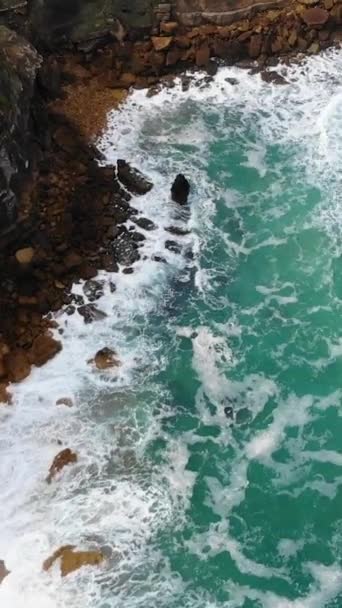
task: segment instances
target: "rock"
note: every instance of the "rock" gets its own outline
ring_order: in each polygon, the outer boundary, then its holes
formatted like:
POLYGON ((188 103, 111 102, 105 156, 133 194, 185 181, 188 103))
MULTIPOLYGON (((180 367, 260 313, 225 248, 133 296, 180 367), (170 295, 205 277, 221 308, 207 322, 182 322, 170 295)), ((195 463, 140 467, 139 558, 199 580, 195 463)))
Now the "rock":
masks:
POLYGON ((77 308, 78 313, 84 318, 84 323, 88 324, 92 323, 94 321, 98 321, 103 319, 108 315, 102 311, 98 309, 95 305, 91 304, 87 304, 81 306, 77 308))
POLYGON ((0 585, 5 578, 7 576, 11 573, 7 569, 5 563, 3 560, 0 560, 0 585))
POLYGON ((165 34, 169 34, 170 35, 175 33, 175 32, 178 28, 178 22, 162 22, 160 25, 160 32, 165 34))
POLYGON ((76 463, 78 459, 77 454, 73 452, 70 448, 66 448, 57 454, 54 459, 50 467, 48 476, 46 480, 49 484, 58 473, 66 466, 70 464, 76 463))
POLYGON ((15 256, 18 263, 22 265, 29 265, 32 261, 34 257, 34 250, 32 247, 28 247, 16 251, 15 256))
POLYGON ((169 240, 168 239, 165 243, 165 248, 174 253, 178 254, 181 252, 181 248, 180 244, 175 241, 169 240))
POLYGON ((48 571, 57 560, 60 559, 60 567, 62 578, 74 571, 79 569, 84 566, 99 566, 105 559, 101 551, 97 550, 85 551, 75 551, 75 546, 67 545, 69 546, 64 546, 54 552, 52 556, 47 559, 43 564, 43 570, 48 571))
POLYGON ((319 3, 319 0, 299 0, 300 4, 303 4, 307 6, 312 6, 319 3))
POLYGON ((94 362, 98 370, 103 370, 120 366, 120 362, 115 351, 107 347, 104 347, 96 353, 94 358, 94 362))
POLYGON ((152 221, 147 218, 141 217, 136 217, 131 220, 141 228, 147 231, 155 230, 156 226, 152 221))
POLYGON ((117 170, 118 178, 122 183, 132 194, 141 195, 145 194, 150 191, 153 187, 153 185, 141 172, 136 169, 131 167, 126 161, 119 159, 117 162, 117 170))
POLYGON ((208 66, 210 58, 210 50, 207 42, 206 42, 200 46, 196 51, 195 61, 197 66, 200 67, 204 67, 208 66))
POLYGON ((178 174, 172 186, 171 191, 172 200, 177 203, 184 206, 187 202, 190 191, 190 185, 188 181, 183 174, 178 174))
POLYGON ((83 289, 83 290, 85 294, 88 298, 92 302, 100 298, 103 294, 104 293, 103 282, 98 281, 94 280, 89 280, 84 284, 83 289))
POLYGON ((163 36, 159 37, 153 36, 152 38, 152 42, 154 49, 158 52, 166 50, 170 47, 171 44, 173 39, 172 36, 163 36))
POLYGON ((71 398, 65 397, 66 398, 62 397, 64 398, 60 398, 56 401, 56 405, 63 405, 67 407, 73 407, 73 402, 71 398))
POLYGON ((29 375, 31 370, 31 365, 27 353, 22 349, 18 348, 9 352, 9 353, 5 355, 3 359, 7 375, 10 381, 15 382, 19 382, 25 379, 29 375))
POLYGON ((251 37, 249 42, 248 49, 248 53, 250 58, 254 59, 258 57, 260 57, 259 56, 261 52, 263 42, 263 38, 261 34, 256 34, 251 37))
POLYGON ((29 358, 30 362, 38 367, 40 367, 46 363, 62 350, 62 344, 58 341, 48 334, 42 334, 37 337, 34 341, 32 346, 29 352, 29 358))
POLYGON ((319 7, 309 8, 309 9, 305 10, 302 16, 303 21, 310 27, 323 26, 327 22, 329 18, 329 14, 326 10, 319 7))
POLYGON ((172 226, 165 228, 166 231, 172 234, 180 236, 185 236, 191 234, 191 231, 180 227, 175 226, 172 226))
POLYGON ((7 391, 8 384, 4 382, 1 382, 0 385, 0 404, 6 404, 8 405, 12 403, 12 395, 7 391))
POLYGON ((284 77, 277 72, 273 71, 263 70, 261 73, 261 77, 265 82, 270 83, 281 85, 285 84, 289 84, 288 83, 284 77))
POLYGON ((137 246, 132 239, 126 235, 128 234, 124 233, 113 243, 113 251, 116 259, 118 263, 124 266, 129 266, 135 262, 139 259, 139 254, 137 250, 137 246))
POLYGON ((67 270, 71 270, 80 266, 82 265, 83 259, 80 255, 75 252, 70 252, 64 259, 64 264, 67 269, 67 270))

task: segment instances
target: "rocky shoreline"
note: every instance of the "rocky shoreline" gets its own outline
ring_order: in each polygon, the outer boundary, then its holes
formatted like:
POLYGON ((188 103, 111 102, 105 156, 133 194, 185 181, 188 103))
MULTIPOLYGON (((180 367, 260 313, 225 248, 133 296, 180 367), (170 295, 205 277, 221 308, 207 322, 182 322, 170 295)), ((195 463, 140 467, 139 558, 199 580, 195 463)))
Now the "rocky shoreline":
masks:
MULTIPOLYGON (((111 34, 81 41, 56 48, 40 49, 40 54, 24 40, 6 28, 0 26, 0 36, 6 43, 3 47, 4 59, 18 71, 22 82, 27 83, 26 106, 21 106, 19 95, 9 100, 20 108, 14 121, 18 133, 13 142, 1 142, 10 162, 15 156, 17 174, 3 190, 18 202, 8 204, 7 209, 17 208, 13 218, 8 222, 0 237, 0 402, 10 403, 8 383, 21 381, 28 376, 32 365, 42 365, 60 351, 61 344, 50 332, 57 325, 50 314, 64 307, 69 315, 77 309, 87 323, 101 316, 95 304, 84 305, 83 297, 71 295, 71 285, 80 279, 87 281, 85 288, 94 302, 102 289, 94 279, 99 270, 133 272, 132 264, 139 258, 139 247, 145 236, 138 230, 142 217, 136 220, 136 229, 130 232, 124 224, 137 213, 130 205, 131 194, 143 194, 147 185, 140 176, 141 191, 133 185, 129 167, 124 164, 115 167, 101 166, 101 157, 93 143, 105 127, 107 112, 124 99, 131 87, 146 88, 148 96, 157 93, 160 86, 173 86, 175 75, 194 68, 206 71, 210 79, 216 72, 220 63, 235 64, 261 71, 264 79, 281 84, 283 78, 266 69, 282 59, 286 63, 303 53, 314 54, 340 41, 342 37, 342 5, 331 0, 305 0, 279 7, 257 12, 227 25, 208 23, 191 26, 175 21, 169 9, 164 11, 152 31, 138 34, 118 22, 111 34)), ((3 100, 0 111, 5 134, 8 123, 12 129, 13 115, 3 100)), ((183 77, 183 88, 189 86, 189 77, 183 77)))

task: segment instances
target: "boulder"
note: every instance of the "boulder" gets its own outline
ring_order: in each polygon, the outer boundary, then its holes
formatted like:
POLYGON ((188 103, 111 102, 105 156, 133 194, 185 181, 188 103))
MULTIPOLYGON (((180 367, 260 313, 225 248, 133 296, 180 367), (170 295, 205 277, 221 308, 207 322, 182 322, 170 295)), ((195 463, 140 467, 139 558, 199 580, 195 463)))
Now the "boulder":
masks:
POLYGON ((154 36, 152 38, 152 42, 154 49, 158 52, 166 50, 170 47, 171 44, 173 39, 172 36, 162 36, 158 37, 154 36))
POLYGON ((207 42, 206 42, 200 46, 196 51, 195 61, 197 66, 200 67, 204 67, 208 66, 210 58, 210 50, 207 42))
POLYGON ((141 172, 134 168, 129 165, 126 161, 119 159, 117 162, 117 172, 118 178, 121 182, 127 189, 127 190, 133 194, 139 195, 143 195, 150 191, 153 187, 153 185, 141 172))
POLYGON ((99 566, 105 559, 103 554, 100 550, 79 551, 75 551, 75 547, 71 545, 67 545, 62 547, 54 552, 43 564, 43 570, 48 571, 59 558, 60 560, 60 568, 62 577, 63 577, 79 569, 84 566, 99 566))
POLYGON ((102 311, 98 309, 95 305, 91 304, 81 305, 77 310, 78 312, 84 319, 84 323, 88 324, 92 323, 94 321, 98 321, 103 319, 108 315, 102 311))
POLYGON ((17 250, 15 254, 15 257, 17 261, 20 265, 29 265, 32 261, 34 257, 34 249, 31 247, 28 247, 17 250))
POLYGON ((12 403, 12 395, 7 391, 8 384, 4 382, 1 382, 0 385, 0 404, 8 404, 8 405, 12 403))
POLYGON ((103 370, 111 368, 120 366, 120 362, 115 351, 107 347, 104 347, 96 353, 94 360, 95 365, 99 370, 103 370))
POLYGON ((62 397, 64 398, 60 398, 56 401, 56 405, 63 405, 67 407, 73 407, 73 401, 72 399, 67 397, 62 397))
POLYGON ((98 299, 103 295, 104 292, 103 281, 89 280, 84 284, 83 290, 85 294, 91 302, 92 302, 98 299))
POLYGON ((5 563, 3 560, 0 560, 0 584, 1 584, 5 577, 9 575, 10 573, 11 572, 7 570, 5 563))
POLYGON ((160 32, 162 33, 171 35, 172 34, 178 29, 178 23, 174 21, 170 21, 172 22, 162 22, 160 25, 160 32))
POLYGON ((80 255, 75 252, 69 252, 64 259, 64 264, 67 270, 71 270, 80 266, 82 265, 83 259, 80 255))
POLYGON ((23 349, 18 348, 11 351, 5 355, 3 359, 7 375, 10 381, 15 382, 19 382, 23 380, 30 374, 31 368, 31 364, 29 358, 27 354, 23 349))
POLYGON ((54 459, 50 467, 48 476, 46 480, 49 484, 53 480, 57 473, 59 473, 64 467, 77 462, 78 458, 76 453, 71 450, 70 448, 66 448, 57 454, 54 459))
POLYGON ((250 58, 255 59, 260 55, 262 49, 263 39, 262 35, 260 34, 256 34, 251 37, 249 43, 248 49, 248 53, 250 58))
POLYGON ((40 367, 46 363, 56 355, 62 348, 62 344, 58 341, 48 334, 43 334, 38 336, 34 341, 32 346, 29 352, 29 358, 30 362, 38 367, 40 367))
POLYGON ((183 174, 178 174, 171 188, 171 196, 173 201, 181 205, 186 205, 190 191, 190 183, 183 174))
POLYGON ((156 229, 156 225, 150 220, 148 218, 142 217, 136 217, 131 220, 141 228, 147 231, 154 230, 156 229))
POLYGON ((310 27, 317 27, 322 26, 329 20, 329 15, 328 11, 319 7, 309 8, 309 9, 305 10, 302 16, 303 21, 310 27))

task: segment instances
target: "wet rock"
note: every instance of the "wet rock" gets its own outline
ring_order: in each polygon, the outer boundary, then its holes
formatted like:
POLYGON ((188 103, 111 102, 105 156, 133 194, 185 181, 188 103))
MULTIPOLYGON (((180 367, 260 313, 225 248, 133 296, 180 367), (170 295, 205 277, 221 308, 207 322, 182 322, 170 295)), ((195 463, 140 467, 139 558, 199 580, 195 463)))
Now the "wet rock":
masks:
POLYGON ((225 416, 229 419, 234 419, 234 411, 232 406, 225 406, 224 409, 225 416))
POLYGON ((162 22, 160 25, 160 29, 161 33, 168 34, 170 35, 175 33, 179 26, 178 22, 172 21, 170 22, 162 22))
POLYGON ((22 349, 19 348, 14 350, 5 355, 3 360, 8 377, 10 381, 15 382, 19 382, 25 379, 29 375, 31 370, 31 365, 27 353, 22 349))
POLYGON ((94 280, 88 280, 84 285, 83 290, 85 294, 91 302, 92 302, 100 298, 103 294, 104 293, 103 282, 98 281, 94 280))
POLYGON ((310 27, 322 26, 329 20, 329 15, 328 11, 319 7, 310 8, 305 10, 302 16, 303 21, 310 27))
POLYGON ((64 260, 64 264, 67 270, 71 270, 80 266, 82 265, 83 259, 80 255, 74 252, 70 252, 65 258, 64 260))
POLYGON ((261 72, 261 76, 262 80, 268 83, 271 83, 279 85, 289 84, 286 80, 282 75, 277 72, 273 71, 264 70, 261 72))
POLYGON ((85 551, 75 551, 75 547, 71 545, 67 545, 62 547, 54 552, 43 564, 43 570, 48 571, 59 558, 60 560, 60 568, 62 577, 63 577, 79 569, 84 566, 99 566, 105 559, 101 551, 97 550, 85 551))
POLYGON ((131 220, 141 228, 147 231, 150 231, 156 229, 156 225, 150 220, 148 218, 142 217, 136 217, 131 220))
POLYGON ((171 188, 171 192, 172 200, 177 203, 181 205, 186 205, 190 191, 190 183, 183 174, 178 174, 171 188))
POLYGON ((7 570, 4 560, 0 560, 0 585, 5 578, 7 576, 11 573, 9 572, 11 571, 7 570))
POLYGON ((256 34, 251 37, 249 42, 248 51, 249 57, 253 59, 257 58, 260 55, 263 43, 263 38, 261 34, 256 34))
POLYGON ((119 179, 126 188, 133 194, 139 195, 143 195, 150 191, 153 187, 153 185, 141 172, 136 169, 132 167, 126 161, 118 159, 117 164, 117 174, 119 179))
POLYGON ((197 49, 195 59, 196 65, 199 67, 207 67, 209 63, 210 59, 210 49, 207 41, 206 41, 197 49))
POLYGON ((42 366, 46 363, 62 350, 62 344, 58 341, 48 334, 44 334, 39 336, 35 339, 31 348, 29 352, 29 358, 30 362, 38 367, 42 366))
POLYGON ((12 402, 12 395, 8 392, 7 387, 8 389, 8 384, 4 382, 1 382, 0 385, 0 404, 5 404, 10 405, 12 402))
POLYGON ((62 397, 64 398, 60 398, 56 401, 56 405, 63 405, 70 408, 71 407, 73 407, 73 401, 72 399, 67 397, 62 397))
POLYGON ((17 261, 20 265, 28 265, 33 261, 34 255, 34 250, 31 246, 26 248, 20 249, 16 251, 15 256, 15 257, 17 261))
POLYGON ((191 231, 180 227, 175 226, 172 226, 165 228, 166 231, 172 234, 180 236, 185 236, 191 234, 191 231))
POLYGON ((181 252, 181 248, 180 244, 175 241, 169 240, 168 239, 165 243, 165 248, 174 253, 178 254, 181 252))
POLYGON ((77 310, 78 312, 84 319, 84 322, 87 324, 104 319, 107 315, 102 311, 98 309, 95 305, 91 304, 81 305, 77 310))
POLYGON ((152 260, 159 263, 163 263, 166 264, 167 262, 167 261, 164 257, 156 255, 153 255, 152 258, 152 260))
POLYGON ((153 36, 152 38, 152 42, 153 46, 156 51, 162 51, 167 50, 170 46, 173 40, 172 36, 153 36))
POLYGON ((139 254, 137 250, 137 244, 130 238, 125 231, 115 242, 113 245, 113 251, 117 262, 121 265, 126 266, 130 266, 139 259, 139 254))
POLYGON ((49 470, 48 476, 46 480, 49 484, 53 480, 57 473, 59 473, 64 467, 77 462, 78 458, 76 453, 71 450, 70 448, 66 448, 57 454, 54 459, 49 470))
POLYGON ((113 367, 117 367, 121 365, 116 352, 108 347, 104 347, 96 353, 94 358, 94 362, 96 366, 99 370, 103 370, 108 369, 113 367))

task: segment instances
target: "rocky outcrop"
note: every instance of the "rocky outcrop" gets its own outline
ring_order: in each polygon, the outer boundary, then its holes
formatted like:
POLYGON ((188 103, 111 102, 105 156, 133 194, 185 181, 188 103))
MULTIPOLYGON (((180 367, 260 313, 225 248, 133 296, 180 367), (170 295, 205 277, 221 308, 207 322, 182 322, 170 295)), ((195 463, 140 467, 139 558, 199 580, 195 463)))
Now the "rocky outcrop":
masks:
POLYGON ((57 454, 53 461, 49 470, 49 473, 47 478, 47 482, 50 483, 59 472, 66 466, 77 462, 78 458, 76 453, 71 450, 70 448, 66 448, 57 454))
POLYGON ((85 566, 98 566, 105 560, 103 553, 98 550, 76 551, 74 546, 68 545, 60 548, 53 553, 43 564, 43 570, 48 571, 58 559, 60 562, 60 568, 62 577, 63 577, 85 566))
POLYGON ((171 188, 171 192, 172 200, 177 203, 181 205, 185 205, 187 203, 190 191, 190 186, 189 182, 183 174, 178 174, 173 183, 171 188))
POLYGON ((119 367, 121 364, 116 352, 108 347, 104 347, 96 353, 93 361, 99 370, 104 370, 109 369, 115 367, 119 367))
POLYGON ((7 569, 4 561, 2 560, 0 560, 0 585, 5 578, 5 577, 9 575, 10 573, 7 569))
POLYGON ((0 233, 7 229, 15 222, 18 212, 18 206, 21 196, 24 177, 29 174, 30 163, 32 158, 32 141, 30 137, 31 108, 35 80, 38 69, 41 63, 41 59, 33 47, 25 40, 12 31, 0 25, 0 233))

